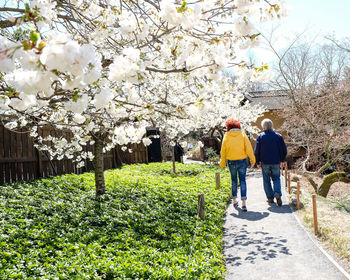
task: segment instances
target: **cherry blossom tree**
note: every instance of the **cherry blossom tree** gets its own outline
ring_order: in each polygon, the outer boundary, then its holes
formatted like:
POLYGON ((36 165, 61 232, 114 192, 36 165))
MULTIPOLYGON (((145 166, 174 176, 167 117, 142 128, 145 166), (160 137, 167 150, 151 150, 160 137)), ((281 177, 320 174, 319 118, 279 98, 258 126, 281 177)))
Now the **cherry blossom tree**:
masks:
POLYGON ((35 0, 31 1, 5 1, 0 9, 1 36, 0 41, 0 109, 19 118, 6 124, 9 129, 28 127, 39 149, 48 151, 52 157, 59 159, 65 157, 73 159, 82 167, 86 158, 94 159, 96 194, 103 194, 105 190, 103 171, 103 153, 118 144, 125 148, 128 143, 143 143, 148 146, 152 140, 144 138, 146 126, 152 123, 165 130, 171 138, 180 133, 186 133, 203 125, 210 126, 239 111, 248 119, 254 119, 256 115, 253 109, 248 106, 240 108, 244 80, 253 76, 256 80, 266 77, 266 66, 248 65, 238 54, 238 49, 253 47, 259 42, 259 34, 254 29, 254 24, 285 15, 284 2, 261 0, 228 0, 220 1, 206 0, 194 1, 152 0, 90 1, 76 0, 35 0), (73 138, 51 135, 44 138, 37 134, 38 127, 46 126, 72 132, 73 138), (242 78, 234 84, 222 76, 222 69, 231 68, 242 78), (94 153, 84 152, 83 147, 88 144, 94 145, 94 153), (18 32, 22 36, 12 36, 18 32))

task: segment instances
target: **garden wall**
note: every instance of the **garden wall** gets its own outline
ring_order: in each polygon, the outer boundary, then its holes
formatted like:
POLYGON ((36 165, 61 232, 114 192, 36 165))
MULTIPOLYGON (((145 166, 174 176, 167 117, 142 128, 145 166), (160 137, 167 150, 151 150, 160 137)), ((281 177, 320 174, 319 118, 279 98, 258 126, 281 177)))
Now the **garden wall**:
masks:
MULTIPOLYGON (((73 173, 79 174, 84 172, 88 172, 94 170, 93 162, 86 160, 84 168, 77 168, 76 164, 71 160, 67 159, 57 160, 50 160, 47 152, 41 152, 34 147, 32 139, 27 132, 23 131, 17 132, 13 132, 7 129, 0 122, 0 185, 6 183, 10 183, 21 180, 28 180, 51 176, 73 173)), ((119 145, 104 155, 104 165, 105 169, 110 169, 115 168, 123 163, 127 164, 134 163, 148 163, 148 157, 147 148, 142 143, 138 144, 129 144, 127 147, 133 149, 132 153, 122 151, 119 145)), ((57 132, 49 129, 42 129, 37 132, 42 136, 53 135, 57 135, 57 132)), ((92 151, 93 147, 87 145, 84 151, 92 151)))

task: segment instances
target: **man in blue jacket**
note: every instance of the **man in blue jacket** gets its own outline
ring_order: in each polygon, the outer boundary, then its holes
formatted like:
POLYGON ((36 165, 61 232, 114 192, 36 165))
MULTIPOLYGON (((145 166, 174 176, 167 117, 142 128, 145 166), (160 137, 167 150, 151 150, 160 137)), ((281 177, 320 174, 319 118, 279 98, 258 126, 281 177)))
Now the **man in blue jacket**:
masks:
POLYGON ((285 162, 287 153, 287 149, 283 138, 280 134, 276 133, 273 129, 273 122, 269 119, 265 119, 260 123, 264 131, 258 135, 254 151, 258 168, 262 168, 263 182, 264 188, 268 203, 273 203, 275 197, 277 202, 280 207, 282 204, 281 196, 282 196, 281 188, 280 175, 280 166, 283 167, 285 162), (273 183, 273 190, 271 184, 271 179, 273 183))

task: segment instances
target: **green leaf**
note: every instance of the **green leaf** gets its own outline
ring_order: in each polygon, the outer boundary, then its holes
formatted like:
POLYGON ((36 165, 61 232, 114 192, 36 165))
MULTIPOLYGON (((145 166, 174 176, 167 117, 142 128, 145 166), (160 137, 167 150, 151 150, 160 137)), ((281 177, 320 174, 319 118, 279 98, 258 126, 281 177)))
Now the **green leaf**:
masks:
POLYGON ((30 11, 30 7, 28 3, 25 3, 25 11, 28 12, 30 11))
POLYGON ((24 40, 20 43, 22 43, 23 47, 24 50, 28 50, 32 49, 31 42, 28 40, 24 40))
POLYGON ((187 3, 188 2, 184 1, 182 2, 180 7, 176 7, 177 12, 179 13, 183 13, 189 8, 185 5, 187 5, 187 3))
POLYGON ((256 33, 258 34, 254 34, 250 36, 250 40, 251 38, 252 40, 261 35, 261 33, 256 33))
POLYGON ((40 38, 40 34, 37 32, 32 30, 30 33, 30 40, 35 44, 38 40, 40 38))
POLYGON ((77 102, 80 97, 79 94, 79 90, 78 92, 77 90, 73 92, 73 97, 72 98, 73 102, 77 102))

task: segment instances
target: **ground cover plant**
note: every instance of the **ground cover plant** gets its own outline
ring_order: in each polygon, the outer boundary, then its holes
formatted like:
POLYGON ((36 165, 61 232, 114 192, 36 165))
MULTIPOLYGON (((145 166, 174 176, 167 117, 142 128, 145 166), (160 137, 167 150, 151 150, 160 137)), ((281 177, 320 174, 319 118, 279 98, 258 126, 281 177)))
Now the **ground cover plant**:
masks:
POLYGON ((94 187, 94 177, 92 173, 80 175, 66 175, 52 178, 1 186, 0 193, 0 279, 224 279, 224 258, 222 254, 222 225, 229 194, 229 183, 228 172, 223 173, 223 190, 215 190, 215 173, 219 170, 214 166, 192 165, 177 164, 177 175, 171 173, 172 165, 168 163, 156 163, 145 165, 132 165, 105 172, 107 191, 105 195, 96 197, 94 187), (203 222, 197 218, 197 196, 200 192, 206 194, 206 218, 203 222))

